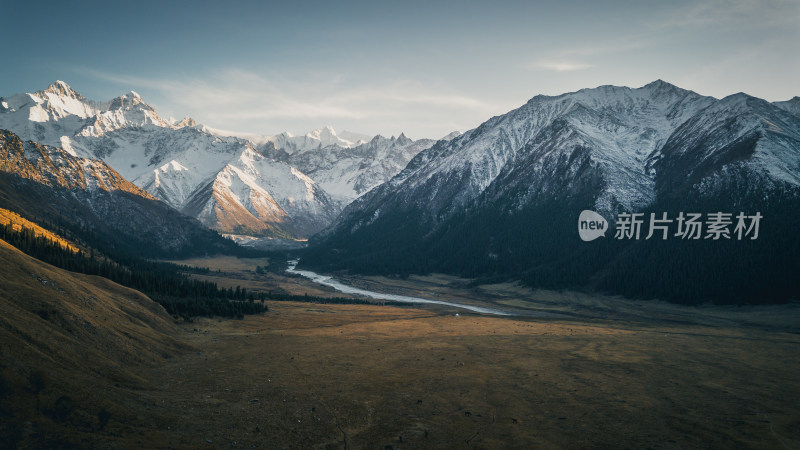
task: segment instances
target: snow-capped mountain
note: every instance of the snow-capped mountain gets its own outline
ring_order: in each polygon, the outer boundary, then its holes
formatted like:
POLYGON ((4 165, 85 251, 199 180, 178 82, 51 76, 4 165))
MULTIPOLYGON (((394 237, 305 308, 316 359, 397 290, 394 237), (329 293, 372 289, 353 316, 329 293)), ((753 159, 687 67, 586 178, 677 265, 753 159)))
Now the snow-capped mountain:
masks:
POLYGON ((47 145, 62 146, 61 136, 71 136, 87 124, 89 118, 96 114, 99 105, 86 99, 74 91, 65 82, 58 81, 46 89, 34 93, 18 94, 8 97, 0 97, 0 128, 12 130, 25 140, 31 140, 47 145))
POLYGON ((102 159, 126 178, 176 209, 199 219, 208 226, 222 232, 287 237, 307 237, 330 224, 343 207, 357 197, 394 176, 420 151, 434 144, 429 140, 412 141, 403 135, 397 138, 372 137, 346 131, 338 134, 330 125, 298 137, 285 132, 275 136, 245 135, 217 130, 197 123, 188 117, 179 121, 163 118, 134 91, 105 102, 88 100, 60 80, 42 91, 0 98, 0 128, 12 130, 24 139, 62 147, 74 156, 102 159))
MULTIPOLYGON (((601 182, 592 207, 599 211, 638 210, 656 200, 656 184, 673 175, 669 170, 674 159, 684 154, 691 155, 693 167, 712 162, 709 154, 717 156, 716 166, 732 161, 734 157, 720 158, 714 145, 722 145, 755 133, 759 144, 747 161, 748 166, 774 179, 800 185, 798 174, 797 117, 790 113, 792 101, 774 104, 739 93, 721 100, 696 94, 659 80, 637 89, 606 86, 555 96, 537 96, 518 109, 491 119, 480 126, 448 141, 441 141, 412 160, 404 170, 374 193, 359 199, 349 209, 349 215, 401 207, 405 209, 422 207, 435 222, 461 211, 464 205, 477 198, 489 188, 504 190, 513 186, 527 188, 515 202, 523 204, 542 194, 557 196, 592 177, 601 182), (710 147, 703 152, 686 153, 686 148, 695 150, 702 144, 710 147)), ((673 174, 686 182, 685 173, 673 174)))
POLYGON ((197 221, 179 213, 127 180, 103 161, 76 157, 60 147, 55 147, 22 140, 11 131, 1 130, 0 135, 0 197, 4 207, 67 229, 85 238, 95 240, 100 239, 112 246, 132 253, 153 256, 181 255, 230 250, 233 245, 215 233, 208 230, 197 221))
POLYGON ((2 150, 0 161, 0 170, 44 185, 72 190, 77 189, 93 192, 99 190, 110 192, 117 190, 130 193, 150 200, 156 200, 142 189, 132 184, 102 161, 75 157, 61 148, 28 141, 23 142, 17 135, 4 129, 0 134, 0 146, 2 150))
MULTIPOLYGON (((322 270, 350 269, 365 273, 422 273, 436 270, 466 276, 508 276, 530 280, 533 284, 561 288, 572 286, 612 286, 611 292, 676 298, 688 291, 708 293, 720 301, 721 291, 737 297, 753 290, 744 282, 759 270, 740 262, 729 278, 714 277, 712 265, 749 258, 750 262, 800 249, 800 240, 793 239, 800 196, 800 117, 791 111, 796 100, 774 104, 741 93, 717 100, 658 81, 636 89, 608 85, 555 96, 536 96, 522 106, 448 141, 440 141, 417 155, 398 175, 352 202, 331 227, 315 237, 301 263, 322 270), (616 245, 612 233, 594 247, 580 241, 574 228, 579 212, 588 208, 609 218, 609 227, 620 212, 679 211, 762 213, 773 221, 761 237, 764 247, 750 246, 748 253, 722 246, 697 254, 678 249, 673 252, 645 244, 616 245), (666 283, 642 271, 661 272, 645 262, 656 257, 692 281, 693 285, 666 283), (640 274, 636 279, 649 281, 620 291, 631 283, 624 271, 640 274), (616 259, 616 255, 630 255, 641 251, 641 258, 616 259), (709 279, 720 283, 709 291, 709 279)), ((763 278, 778 287, 780 270, 771 267, 763 278)), ((775 295, 787 300, 785 291, 775 295)))
POLYGON ((774 105, 791 113, 795 115, 800 116, 800 96, 796 96, 791 99, 786 101, 776 102, 773 103, 774 105))
POLYGON ((298 168, 311 177, 337 201, 344 206, 374 187, 390 179, 402 170, 415 155, 433 145, 435 141, 427 139, 413 140, 402 134, 397 137, 386 138, 379 135, 366 142, 356 146, 346 147, 332 145, 322 148, 310 148, 291 152, 276 151, 276 158, 281 159, 298 168))
MULTIPOLYGON (((340 207, 310 178, 294 167, 259 154, 251 147, 240 154, 236 160, 230 161, 205 185, 194 191, 182 210, 188 214, 199 218, 203 223, 214 224, 215 228, 237 234, 255 234, 281 237, 308 236, 328 225, 340 211, 340 207)), ((181 169, 175 171, 180 174, 181 169)))
POLYGON ((330 126, 310 131, 302 136, 295 136, 290 133, 286 132, 273 136, 264 137, 262 144, 268 142, 273 144, 277 149, 281 149, 290 154, 318 150, 329 147, 334 146, 342 148, 351 148, 362 144, 370 140, 369 136, 359 134, 345 131, 340 135, 330 126))
MULTIPOLYGON (((436 141, 428 139, 413 140, 402 134, 397 137, 386 138, 379 135, 372 137, 366 135, 345 131, 338 133, 330 125, 299 136, 293 136, 290 132, 272 136, 229 132, 203 127, 203 130, 218 136, 234 136, 246 139, 255 145, 258 152, 289 164, 299 169, 309 176, 343 207, 359 196, 376 186, 390 179, 404 168, 417 153, 433 145, 436 141)), ((460 135, 459 132, 453 132, 441 139, 448 140, 460 135)))
POLYGON ((323 190, 299 170, 260 154, 250 142, 238 138, 214 136, 197 127, 174 129, 161 127, 119 129, 100 137, 74 136, 71 146, 102 158, 135 183, 182 212, 194 216, 210 227, 222 232, 242 234, 276 234, 282 237, 307 237, 331 222, 340 210, 323 190), (277 212, 268 214, 259 205, 277 206, 277 212), (275 221, 274 214, 283 218, 279 221, 275 221))
POLYGON ((468 202, 474 200, 492 185, 526 185, 531 195, 544 191, 556 192, 581 179, 588 168, 604 180, 602 191, 597 193, 596 209, 609 211, 619 208, 637 208, 652 202, 655 197, 655 180, 647 165, 676 128, 716 100, 658 81, 638 89, 607 86, 556 96, 537 96, 521 107, 502 116, 494 117, 480 126, 448 141, 441 141, 412 160, 409 165, 377 193, 358 200, 351 210, 386 209, 385 202, 414 206, 426 206, 431 218, 437 221, 456 213, 468 202), (576 159, 582 161, 586 166, 575 164, 576 159))
POLYGON ((57 81, 44 90, 33 93, 18 94, 0 98, 0 128, 14 130, 22 139, 35 141, 46 145, 61 146, 71 152, 70 138, 75 135, 96 137, 121 128, 145 126, 149 124, 161 127, 176 128, 172 124, 158 116, 157 112, 143 101, 137 93, 132 91, 107 102, 97 102, 86 99, 63 81, 57 81))
POLYGON ((342 148, 350 148, 368 142, 372 137, 367 135, 346 131, 338 133, 329 125, 323 128, 313 130, 301 136, 296 136, 288 132, 284 132, 277 135, 264 135, 253 133, 245 133, 221 130, 205 126, 203 130, 218 136, 233 136, 248 140, 258 146, 274 147, 283 150, 288 154, 305 151, 316 150, 331 146, 336 146, 342 148))
MULTIPOLYGON (((210 227, 223 232, 266 234, 274 233, 282 237, 307 237, 331 222, 342 207, 334 201, 306 175, 282 162, 274 161, 259 153, 251 142, 237 137, 226 137, 209 132, 188 117, 176 123, 164 119, 134 91, 103 103, 87 100, 60 80, 43 91, 32 94, 20 94, 1 99, 0 126, 17 132, 24 138, 62 147, 72 155, 103 160, 136 185, 180 211, 193 215, 210 227)), ((333 133, 321 132, 307 138, 309 142, 315 137, 322 142, 336 141, 333 133)))

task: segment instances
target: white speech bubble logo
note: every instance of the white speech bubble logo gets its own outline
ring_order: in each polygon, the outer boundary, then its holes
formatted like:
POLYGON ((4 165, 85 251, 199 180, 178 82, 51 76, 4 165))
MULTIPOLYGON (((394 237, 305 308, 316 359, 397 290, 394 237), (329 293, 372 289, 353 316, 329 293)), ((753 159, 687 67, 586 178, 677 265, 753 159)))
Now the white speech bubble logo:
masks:
POLYGON ((608 227, 608 222, 603 216, 591 210, 584 210, 579 214, 578 225, 578 230, 580 237, 583 241, 591 241, 599 237, 604 237, 608 227))

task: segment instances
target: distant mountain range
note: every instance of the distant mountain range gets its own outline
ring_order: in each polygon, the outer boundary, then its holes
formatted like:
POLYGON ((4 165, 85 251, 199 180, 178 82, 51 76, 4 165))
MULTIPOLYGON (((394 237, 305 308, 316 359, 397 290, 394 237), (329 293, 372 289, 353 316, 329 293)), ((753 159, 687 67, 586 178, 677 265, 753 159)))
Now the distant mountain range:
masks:
POLYGON ((285 133, 275 136, 248 135, 242 138, 198 124, 191 118, 174 121, 164 119, 134 91, 106 102, 89 101, 61 80, 44 90, 0 98, 0 129, 11 130, 23 139, 63 148, 69 155, 104 161, 131 182, 183 213, 196 218, 210 228, 226 233, 287 238, 306 238, 331 223, 345 205, 361 194, 398 173, 417 152, 433 144, 431 140, 413 141, 404 136, 389 139, 346 132, 339 137, 330 126, 298 137, 285 133))
POLYGON ((637 89, 606 86, 555 96, 536 96, 520 108, 494 118, 450 141, 440 141, 417 154, 400 174, 352 202, 331 227, 315 237, 302 264, 327 271, 345 269, 365 273, 422 273, 438 271, 488 279, 523 279, 536 286, 594 288, 613 293, 689 301, 762 301, 752 289, 772 289, 761 296, 780 302, 800 294, 797 282, 788 282, 800 269, 796 222, 800 217, 800 121, 797 97, 789 101, 772 103, 742 93, 719 99, 703 96, 659 80, 637 89), (653 241, 615 241, 612 233, 595 243, 580 242, 575 224, 582 209, 598 211, 613 222, 619 212, 671 212, 673 219, 681 211, 763 213, 765 222, 761 240, 730 247, 733 243, 683 243, 672 240, 660 247, 653 241), (665 267, 677 269, 681 272, 662 274, 665 267))

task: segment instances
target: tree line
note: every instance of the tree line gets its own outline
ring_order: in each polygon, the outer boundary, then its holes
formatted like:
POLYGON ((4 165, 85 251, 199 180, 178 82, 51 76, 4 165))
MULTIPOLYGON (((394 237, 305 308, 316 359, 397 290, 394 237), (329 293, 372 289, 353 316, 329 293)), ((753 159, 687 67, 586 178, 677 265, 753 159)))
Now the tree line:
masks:
POLYGON ((187 267, 169 263, 148 261, 134 256, 122 257, 114 260, 96 255, 94 250, 90 249, 89 254, 81 250, 74 252, 43 236, 37 236, 33 229, 25 227, 16 231, 12 223, 0 225, 0 238, 27 254, 33 257, 63 269, 84 274, 102 276, 127 287, 141 291, 162 305, 171 315, 187 319, 197 316, 207 316, 242 317, 246 314, 257 314, 269 310, 264 303, 266 293, 253 294, 241 287, 221 289, 215 283, 190 278, 185 272, 194 270, 187 267))

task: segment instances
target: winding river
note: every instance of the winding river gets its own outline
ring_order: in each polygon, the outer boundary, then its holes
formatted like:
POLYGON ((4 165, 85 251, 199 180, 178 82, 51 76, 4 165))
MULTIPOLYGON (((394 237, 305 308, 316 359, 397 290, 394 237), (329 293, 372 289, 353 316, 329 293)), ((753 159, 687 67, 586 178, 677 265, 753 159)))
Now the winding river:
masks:
POLYGON ((325 275, 321 275, 311 271, 301 270, 295 269, 299 260, 289 261, 289 266, 287 272, 300 275, 317 283, 331 287, 342 293, 359 295, 377 299, 411 303, 434 304, 449 306, 485 314, 500 315, 506 316, 511 314, 503 310, 456 303, 401 295, 381 293, 358 288, 344 284, 330 276, 325 275))

